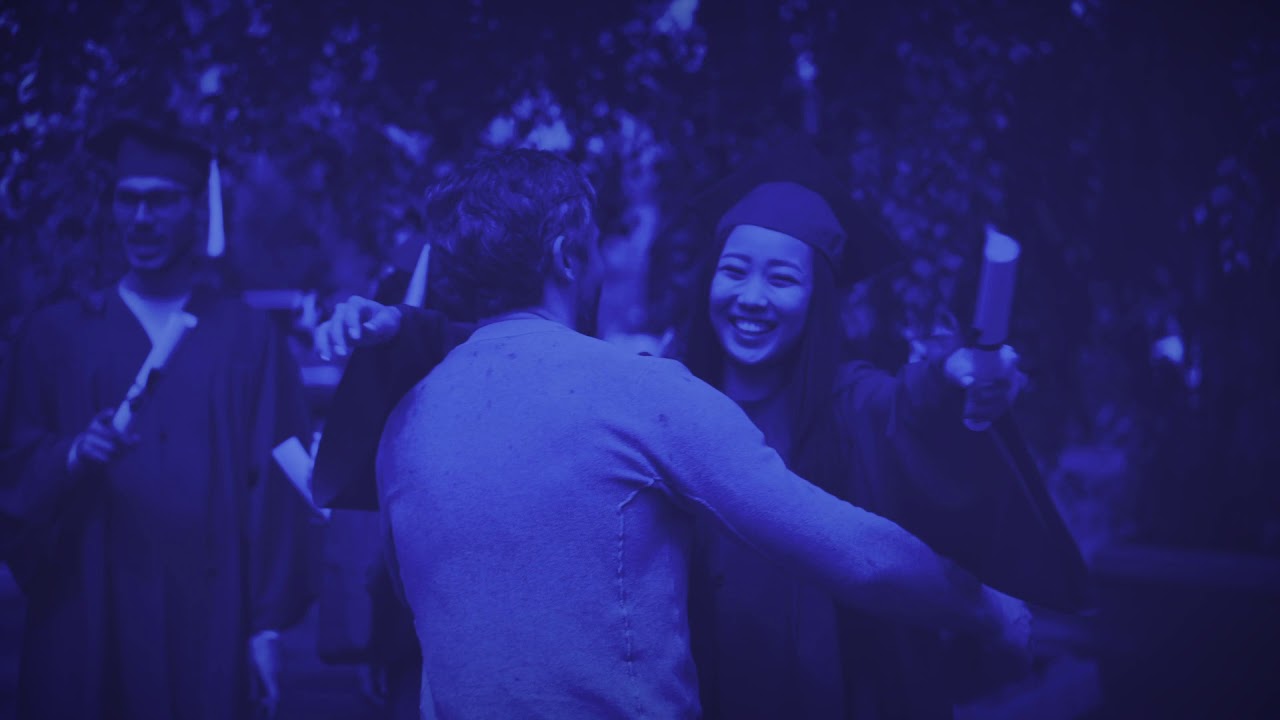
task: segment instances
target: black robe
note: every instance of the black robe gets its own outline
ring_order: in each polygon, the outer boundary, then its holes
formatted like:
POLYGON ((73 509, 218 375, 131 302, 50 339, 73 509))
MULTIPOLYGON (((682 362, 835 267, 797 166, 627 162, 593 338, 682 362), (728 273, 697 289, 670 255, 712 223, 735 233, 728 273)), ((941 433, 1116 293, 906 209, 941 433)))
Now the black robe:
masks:
MULTIPOLYGON (((1080 610, 1089 603, 1086 567, 1009 416, 1000 419, 990 431, 972 432, 961 423, 964 392, 944 379, 942 358, 907 365, 893 376, 861 361, 843 366, 833 395, 835 432, 844 477, 826 489, 843 499, 896 522, 991 586, 1033 603, 1067 613, 1080 610)), ((796 717, 869 720, 892 718, 951 718, 960 678, 971 678, 981 654, 962 643, 946 644, 938 632, 836 608, 829 592, 791 574, 706 524, 700 525, 691 580, 690 619, 706 718, 766 718, 794 712, 796 717)), ((790 464, 799 439, 791 436, 784 408, 743 407, 790 464)))
POLYGON ((394 339, 381 345, 355 349, 333 396, 316 458, 312 481, 313 495, 318 506, 337 509, 378 510, 375 465, 378 446, 386 420, 400 399, 432 370, 451 350, 470 336, 473 326, 450 322, 442 312, 401 304, 402 327, 394 339))
POLYGON ((99 472, 73 479, 65 467, 70 443, 98 411, 119 405, 152 344, 141 325, 113 288, 79 301, 66 301, 34 313, 16 347, 5 393, 0 461, 0 514, 5 520, 7 558, 28 601, 19 680, 19 715, 25 718, 227 719, 245 717, 252 696, 247 641, 257 631, 288 628, 302 617, 312 600, 319 532, 304 501, 271 460, 271 449, 288 437, 309 438, 309 418, 299 372, 285 342, 266 315, 205 288, 196 288, 186 310, 198 318, 135 412, 133 431, 140 439, 99 472))
MULTIPOLYGON (((331 532, 325 545, 325 574, 319 606, 327 627, 322 628, 322 653, 331 662, 364 662, 384 667, 388 674, 387 717, 417 717, 421 669, 420 650, 410 612, 400 588, 399 569, 385 524, 377 518, 378 500, 375 472, 377 449, 384 424, 397 402, 453 348, 468 337, 473 327, 449 322, 442 313, 400 304, 403 320, 401 331, 387 344, 354 350, 331 401, 312 476, 313 495, 318 506, 333 508, 331 532)), ((380 290, 381 300, 403 296, 403 285, 388 281, 380 290)))

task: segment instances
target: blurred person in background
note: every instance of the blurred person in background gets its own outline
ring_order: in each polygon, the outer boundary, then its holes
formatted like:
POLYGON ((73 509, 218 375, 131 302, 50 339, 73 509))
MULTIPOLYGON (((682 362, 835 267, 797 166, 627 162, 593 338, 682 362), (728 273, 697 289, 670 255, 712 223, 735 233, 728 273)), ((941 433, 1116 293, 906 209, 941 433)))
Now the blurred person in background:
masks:
POLYGON ((278 632, 301 620, 314 596, 312 572, 319 538, 308 506, 272 461, 272 450, 288 438, 309 438, 310 421, 297 365, 268 316, 202 282, 204 200, 211 157, 209 149, 152 120, 120 119, 91 139, 89 147, 115 166, 112 214, 129 268, 117 285, 39 310, 28 320, 15 350, 0 418, 0 514, 19 529, 9 560, 27 601, 19 681, 19 717, 106 719, 238 718, 273 715, 278 705, 278 632), (183 317, 194 318, 167 361, 142 378, 139 369, 183 317), (117 411, 137 378, 141 390, 124 421, 117 411))

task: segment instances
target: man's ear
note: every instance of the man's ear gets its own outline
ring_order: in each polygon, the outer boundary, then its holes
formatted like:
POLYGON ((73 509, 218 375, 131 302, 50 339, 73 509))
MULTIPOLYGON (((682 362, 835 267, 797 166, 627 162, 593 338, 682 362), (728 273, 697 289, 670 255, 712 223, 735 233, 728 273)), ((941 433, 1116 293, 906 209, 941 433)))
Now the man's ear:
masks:
POLYGON ((567 282, 571 282, 577 279, 578 269, 578 262, 566 248, 567 238, 563 235, 559 235, 553 240, 552 255, 552 271, 556 278, 567 282))

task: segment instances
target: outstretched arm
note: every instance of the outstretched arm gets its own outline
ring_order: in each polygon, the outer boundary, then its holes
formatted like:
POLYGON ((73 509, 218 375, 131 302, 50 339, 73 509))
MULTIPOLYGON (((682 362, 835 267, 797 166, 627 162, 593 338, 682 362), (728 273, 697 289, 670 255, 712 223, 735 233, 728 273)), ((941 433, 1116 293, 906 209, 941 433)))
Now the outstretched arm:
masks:
POLYGON ((907 365, 894 376, 861 362, 843 367, 836 420, 853 452, 860 454, 865 471, 852 478, 851 498, 877 513, 889 517, 988 582, 1023 599, 1064 611, 1075 611, 1088 604, 1088 574, 1077 547, 1047 491, 1039 471, 1007 410, 1011 399, 997 396, 1017 387, 995 387, 986 398, 986 419, 995 420, 989 429, 976 432, 965 426, 964 355, 950 354, 907 365))
POLYGON ((763 554, 817 579, 853 608, 958 632, 1004 638, 1008 644, 1025 646, 1028 617, 1022 604, 984 585, 894 523, 835 498, 790 472, 776 452, 765 444, 762 434, 733 402, 687 373, 665 373, 664 383, 647 384, 647 394, 659 398, 650 404, 659 440, 655 457, 672 492, 763 554))

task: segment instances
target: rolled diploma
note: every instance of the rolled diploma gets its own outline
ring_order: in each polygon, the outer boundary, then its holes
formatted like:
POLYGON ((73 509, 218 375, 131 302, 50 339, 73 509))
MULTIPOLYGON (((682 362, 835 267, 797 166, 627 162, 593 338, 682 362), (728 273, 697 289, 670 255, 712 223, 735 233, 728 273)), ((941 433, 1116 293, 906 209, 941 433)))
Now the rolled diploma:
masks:
POLYGON ((272 449, 272 457, 280 467, 293 486, 307 503, 310 508, 320 516, 328 518, 329 511, 315 506, 310 483, 314 461, 313 457, 296 437, 291 437, 272 449))
MULTIPOLYGON (((974 360, 973 373, 975 381, 989 380, 998 376, 1002 369, 1000 351, 1007 338, 1015 285, 1017 263, 1020 253, 1020 247, 1016 240, 999 232, 991 226, 987 226, 983 263, 977 297, 973 327, 977 332, 977 345, 973 352, 974 360)), ((965 419, 966 426, 975 431, 985 430, 990 426, 990 422, 965 419)))
POLYGON ((145 391, 151 372, 156 369, 163 368, 178 344, 188 331, 196 326, 198 322, 197 317, 185 312, 177 312, 172 315, 155 341, 126 396, 113 417, 112 424, 117 431, 123 433, 127 431, 132 421, 132 405, 145 391))

